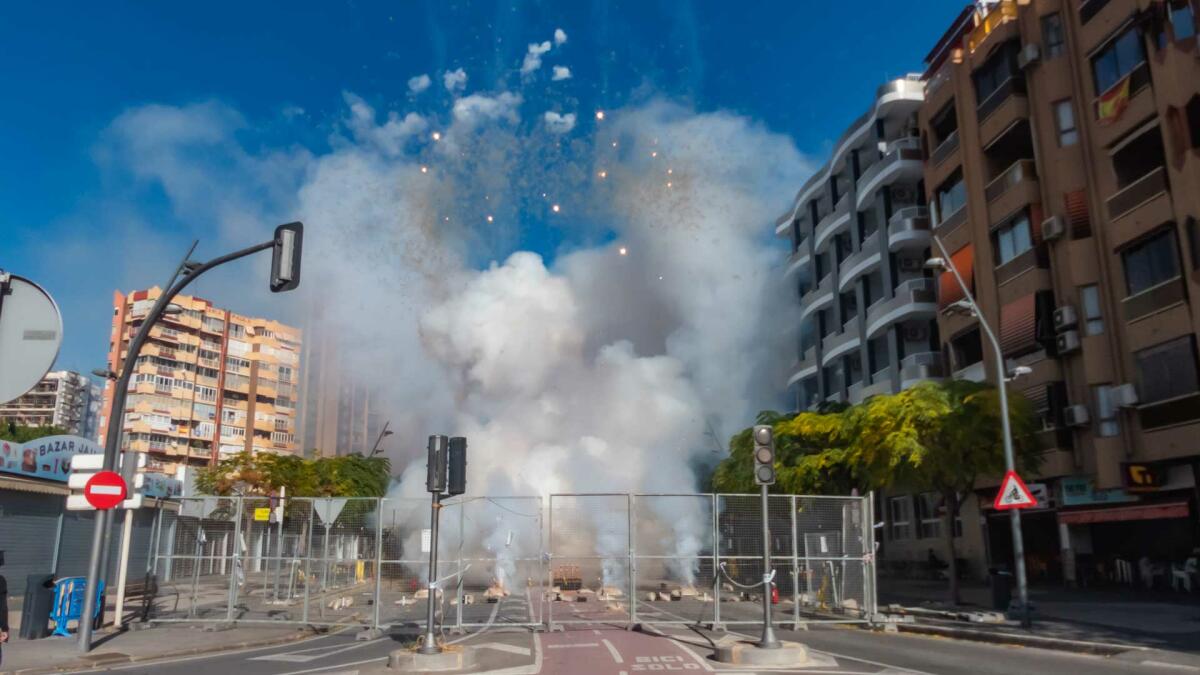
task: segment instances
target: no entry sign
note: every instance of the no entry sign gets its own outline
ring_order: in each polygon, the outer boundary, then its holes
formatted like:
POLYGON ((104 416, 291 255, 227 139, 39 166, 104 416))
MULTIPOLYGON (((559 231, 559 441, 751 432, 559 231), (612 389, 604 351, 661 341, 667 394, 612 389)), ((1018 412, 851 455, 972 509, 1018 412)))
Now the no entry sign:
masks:
POLYGON ((84 495, 88 502, 96 509, 102 510, 114 508, 126 499, 127 489, 125 481, 118 473, 110 471, 100 471, 92 476, 87 482, 84 488, 84 495))

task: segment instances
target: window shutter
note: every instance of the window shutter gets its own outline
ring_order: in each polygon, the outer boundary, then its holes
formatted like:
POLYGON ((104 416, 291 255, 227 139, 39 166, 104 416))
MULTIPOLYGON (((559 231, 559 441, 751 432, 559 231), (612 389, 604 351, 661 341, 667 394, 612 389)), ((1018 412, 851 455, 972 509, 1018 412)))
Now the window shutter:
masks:
POLYGON ((1082 190, 1067 193, 1064 195, 1067 217, 1069 222, 1072 239, 1081 239, 1091 236, 1091 225, 1086 193, 1082 190))

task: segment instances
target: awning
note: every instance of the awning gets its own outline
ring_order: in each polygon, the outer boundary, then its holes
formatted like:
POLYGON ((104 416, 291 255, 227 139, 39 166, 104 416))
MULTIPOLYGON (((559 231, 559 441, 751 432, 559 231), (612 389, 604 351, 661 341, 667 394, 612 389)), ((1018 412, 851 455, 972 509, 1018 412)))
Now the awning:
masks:
POLYGON ((55 483, 43 480, 22 478, 13 476, 0 475, 0 490, 10 490, 34 493, 65 496, 70 494, 70 490, 65 483, 55 483))
MULTIPOLYGON (((973 293, 975 287, 973 273, 974 256, 973 251, 973 245, 969 244, 950 255, 951 262, 969 288, 973 293)), ((943 308, 965 297, 960 286, 951 271, 947 270, 939 276, 939 307, 943 308)))
POLYGON ((1036 294, 1031 293, 1000 307, 1000 334, 999 339, 1003 353, 1007 355, 1026 352, 1037 347, 1036 334, 1036 294))
POLYGON ((1187 502, 1173 502, 1175 503, 1147 504, 1099 509, 1093 509, 1073 511, 1059 511, 1059 521, 1068 524, 1079 524, 1184 518, 1189 518, 1189 506, 1187 502))

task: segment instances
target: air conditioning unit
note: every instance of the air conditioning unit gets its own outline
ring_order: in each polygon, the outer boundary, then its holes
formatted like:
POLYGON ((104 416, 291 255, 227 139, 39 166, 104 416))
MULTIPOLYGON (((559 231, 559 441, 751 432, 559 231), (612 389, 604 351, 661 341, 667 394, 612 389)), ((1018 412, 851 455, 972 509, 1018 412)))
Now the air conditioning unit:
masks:
POLYGON ((1117 406, 1123 408, 1135 407, 1139 401, 1138 395, 1135 386, 1131 383, 1126 383, 1111 388, 1110 393, 1112 402, 1117 406))
POLYGON ((1080 404, 1071 405, 1063 409, 1063 420, 1066 425, 1072 427, 1079 427, 1088 425, 1090 421, 1090 417, 1087 406, 1080 404))
POLYGON ((1068 330, 1059 334, 1056 339, 1057 354, 1061 355, 1071 353, 1079 350, 1081 345, 1078 331, 1072 330, 1068 330))
POLYGON ((1018 55, 1017 64, 1022 70, 1026 69, 1035 64, 1040 60, 1040 48, 1038 44, 1034 43, 1024 45, 1018 55))
POLYGON ((920 272, 924 269, 924 264, 922 260, 915 258, 898 258, 898 264, 899 270, 905 272, 920 272))
POLYGON ((1065 224, 1062 218, 1058 216, 1053 216, 1044 220, 1041 225, 1042 239, 1047 242, 1059 240, 1065 235, 1065 224))
POLYGON ((1065 305, 1054 310, 1053 315, 1053 321, 1056 332, 1061 332, 1067 329, 1075 327, 1078 322, 1078 318, 1077 313, 1074 307, 1070 305, 1065 305))

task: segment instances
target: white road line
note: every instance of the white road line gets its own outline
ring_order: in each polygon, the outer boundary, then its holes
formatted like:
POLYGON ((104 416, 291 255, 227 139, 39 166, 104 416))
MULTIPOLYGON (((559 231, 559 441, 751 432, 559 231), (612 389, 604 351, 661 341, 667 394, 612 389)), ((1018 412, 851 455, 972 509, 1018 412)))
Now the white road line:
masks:
POLYGON ((573 643, 569 644, 547 645, 546 648, 549 649, 578 648, 599 647, 599 643, 573 643))
POLYGON ((312 673, 326 671, 332 671, 335 669, 344 669, 348 667, 380 662, 381 661, 386 662, 389 657, 378 657, 380 658, 368 659, 354 662, 330 665, 303 670, 293 671, 276 675, 303 675, 308 673, 312 673))
POLYGON ((259 661, 274 661, 304 663, 371 645, 384 638, 378 638, 373 640, 359 642, 346 646, 340 646, 334 645, 330 646, 312 647, 304 649, 265 655, 248 659, 259 661), (310 652, 319 652, 314 654, 310 652))
POLYGON ((593 629, 593 633, 597 635, 599 635, 602 633, 597 629, 593 629))
POLYGON ((330 633, 297 640, 291 643, 282 643, 218 652, 211 652, 175 658, 171 657, 165 657, 161 659, 151 659, 144 661, 121 665, 108 666, 78 672, 97 672, 139 669, 144 669, 149 665, 157 664, 161 665, 241 655, 271 649, 275 649, 292 645, 306 644, 334 636, 355 627, 349 627, 345 629, 330 633))
MULTIPOLYGON (((810 648, 811 651, 824 654, 838 658, 849 660, 885 668, 918 675, 935 675, 927 672, 904 667, 870 660, 855 656, 851 656, 828 651, 823 649, 819 650, 810 648)), ((760 638, 730 631, 727 634, 745 638, 751 640, 756 640, 760 638)))
POLYGON ((616 663, 620 664, 624 661, 615 646, 607 639, 602 639, 602 643, 606 646, 608 650, 614 659, 616 663))
POLYGON ((1153 660, 1144 660, 1140 662, 1143 665, 1154 667, 1167 668, 1200 672, 1200 668, 1193 666, 1153 660))

